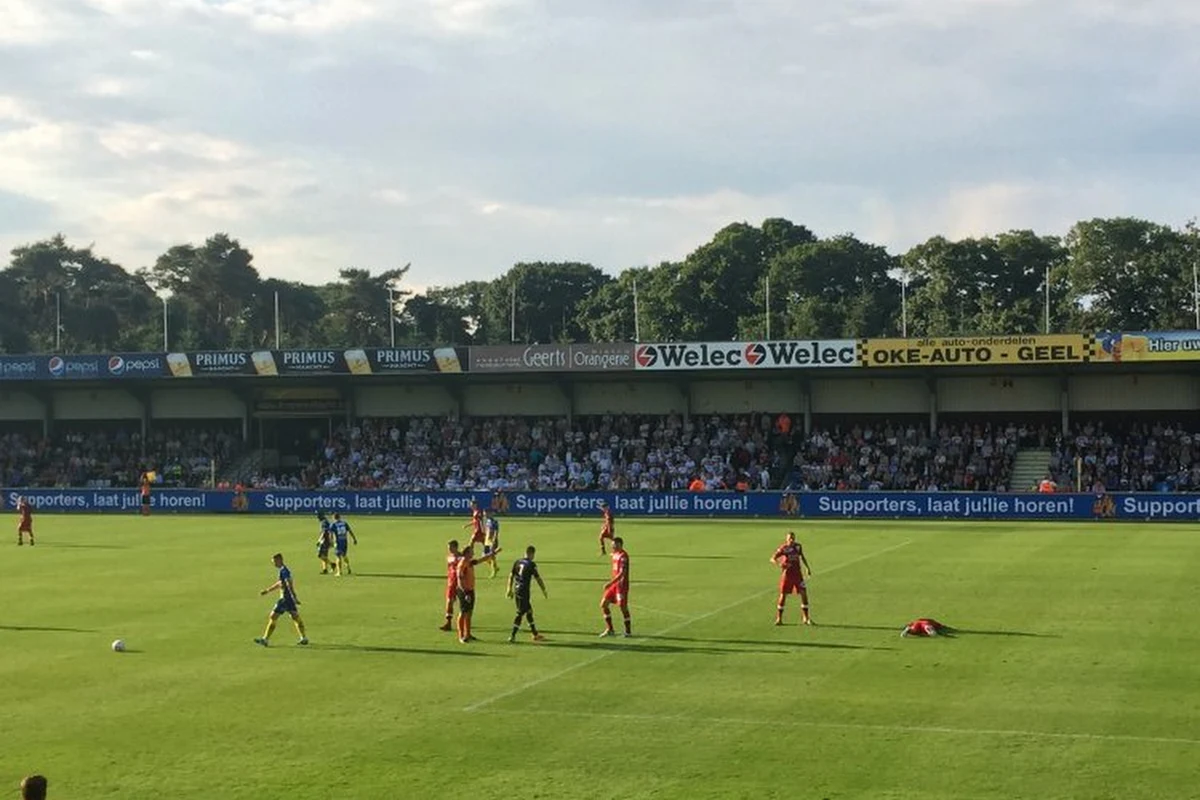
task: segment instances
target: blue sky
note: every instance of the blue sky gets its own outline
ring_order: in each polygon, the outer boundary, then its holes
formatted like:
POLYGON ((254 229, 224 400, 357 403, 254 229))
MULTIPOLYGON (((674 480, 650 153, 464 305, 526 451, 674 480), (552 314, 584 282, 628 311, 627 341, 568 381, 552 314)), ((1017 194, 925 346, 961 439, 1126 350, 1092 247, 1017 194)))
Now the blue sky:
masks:
POLYGON ((226 230, 251 248, 264 275, 326 281, 343 265, 381 269, 412 262, 411 282, 418 287, 497 275, 517 260, 583 260, 611 271, 683 256, 730 221, 785 216, 827 236, 848 231, 898 250, 936 234, 963 236, 1023 227, 1061 234, 1078 218, 1128 214, 1180 225, 1200 212, 1200 3, 1188 0, 260 0, 3 0, 0 17, 0 249, 60 231, 133 269, 148 264, 168 246, 226 230))

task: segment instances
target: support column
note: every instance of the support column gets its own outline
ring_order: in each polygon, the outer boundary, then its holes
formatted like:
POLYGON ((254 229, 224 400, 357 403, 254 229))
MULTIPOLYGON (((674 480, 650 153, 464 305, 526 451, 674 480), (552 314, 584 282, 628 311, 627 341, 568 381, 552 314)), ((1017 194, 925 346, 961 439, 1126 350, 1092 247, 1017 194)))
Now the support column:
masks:
POLYGON ((927 382, 929 390, 929 417, 930 435, 935 436, 937 432, 938 422, 938 403, 937 378, 930 378, 927 382))
POLYGON ((813 426, 812 397, 810 387, 807 381, 801 381, 800 386, 800 398, 803 421, 803 428, 806 439, 811 436, 813 426))
POLYGON ((1061 381, 1061 430, 1064 436, 1070 433, 1070 400, 1069 379, 1064 376, 1061 381))

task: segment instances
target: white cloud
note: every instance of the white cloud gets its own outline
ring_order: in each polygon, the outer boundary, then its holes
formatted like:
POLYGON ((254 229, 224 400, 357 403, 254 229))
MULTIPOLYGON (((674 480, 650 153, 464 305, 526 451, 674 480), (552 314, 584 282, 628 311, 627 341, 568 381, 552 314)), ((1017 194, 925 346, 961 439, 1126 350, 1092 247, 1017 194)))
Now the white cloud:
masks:
POLYGON ((823 234, 850 232, 900 249, 933 234, 970 235, 1020 227, 1061 234, 1076 218, 1129 213, 1178 224, 1200 207, 1200 157, 1195 155, 1200 6, 1190 0, 844 0, 680 0, 537 3, 527 0, 9 0, 0 4, 0 190, 50 210, 50 227, 41 232, 0 228, 0 249, 60 230, 131 266, 145 265, 169 245, 225 230, 252 247, 265 273, 323 281, 348 264, 382 269, 412 260, 414 283, 431 284, 495 275, 519 259, 585 259, 611 270, 685 255, 729 222, 784 215, 823 234))

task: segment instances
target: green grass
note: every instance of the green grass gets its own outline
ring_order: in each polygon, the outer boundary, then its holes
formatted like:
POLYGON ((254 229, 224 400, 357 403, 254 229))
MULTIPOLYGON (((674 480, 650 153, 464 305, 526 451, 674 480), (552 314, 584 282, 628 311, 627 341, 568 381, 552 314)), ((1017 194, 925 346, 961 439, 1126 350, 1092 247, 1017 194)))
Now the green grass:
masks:
POLYGON ((598 598, 608 567, 595 550, 596 522, 509 520, 505 527, 507 556, 535 541, 551 597, 534 605, 551 642, 505 644, 512 613, 500 579, 481 577, 476 629, 483 641, 466 647, 440 631, 444 540, 459 533, 459 520, 356 519, 355 577, 318 576, 312 520, 303 518, 77 517, 42 515, 37 548, 10 548, 0 586, 0 705, 4 712, 0 798, 30 770, 49 775, 53 800, 112 798, 688 798, 1179 798, 1200 796, 1200 633, 1195 622, 1200 529, 1180 526, 800 523, 801 538, 817 575, 810 584, 816 628, 800 628, 793 604, 785 628, 772 627, 775 570, 766 560, 785 528, 776 522, 620 522, 632 558, 635 640, 599 640, 598 598), (292 567, 313 646, 299 649, 286 622, 267 651, 253 645, 272 602, 257 592, 274 580, 269 555, 282 549, 292 567), (901 640, 901 623, 928 614, 968 631, 955 640, 901 640), (114 655, 108 643, 123 637, 133 651, 114 655))

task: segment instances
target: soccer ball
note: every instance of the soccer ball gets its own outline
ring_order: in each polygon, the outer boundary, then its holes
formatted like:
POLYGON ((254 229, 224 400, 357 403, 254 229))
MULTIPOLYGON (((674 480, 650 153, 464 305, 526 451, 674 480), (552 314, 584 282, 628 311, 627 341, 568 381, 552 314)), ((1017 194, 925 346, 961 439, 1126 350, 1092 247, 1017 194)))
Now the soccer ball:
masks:
POLYGON ((125 643, 122 639, 118 639, 112 642, 111 648, 115 652, 123 652, 126 648, 125 643))

